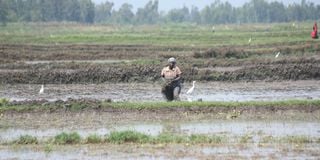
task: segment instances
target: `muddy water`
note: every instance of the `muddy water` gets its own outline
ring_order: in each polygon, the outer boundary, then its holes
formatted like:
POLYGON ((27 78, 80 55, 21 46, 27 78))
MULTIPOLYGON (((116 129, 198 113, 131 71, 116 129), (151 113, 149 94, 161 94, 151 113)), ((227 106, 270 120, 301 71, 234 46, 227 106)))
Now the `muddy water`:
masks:
POLYGON ((320 148, 320 145, 316 144, 308 144, 301 146, 287 144, 279 145, 270 145, 262 146, 251 144, 242 145, 230 144, 226 146, 224 145, 214 145, 210 146, 202 145, 196 145, 192 146, 184 145, 178 145, 172 144, 164 146, 144 145, 129 145, 98 145, 92 146, 88 145, 78 146, 53 146, 51 152, 46 152, 44 148, 37 148, 28 146, 15 148, 5 147, 0 148, 0 153, 1 159, 32 159, 37 160, 48 159, 52 160, 65 159, 65 160, 88 159, 98 160, 103 159, 140 159, 144 160, 155 159, 163 160, 168 159, 179 159, 183 160, 198 159, 286 159, 296 159, 300 160, 307 159, 319 159, 320 154, 318 152, 320 148))
POLYGON ((246 135, 250 135, 254 136, 257 143, 258 143, 261 137, 268 136, 278 137, 293 136, 304 136, 312 138, 320 137, 320 123, 316 122, 294 121, 240 121, 214 120, 216 121, 196 122, 186 122, 176 123, 172 122, 168 123, 143 123, 145 122, 130 124, 122 124, 113 125, 97 128, 81 128, 81 125, 77 127, 73 126, 62 128, 30 129, 14 128, 0 129, 0 141, 5 142, 11 141, 17 139, 22 135, 29 135, 37 137, 40 139, 47 139, 63 132, 78 132, 82 137, 86 137, 92 134, 96 134, 102 136, 106 135, 113 131, 119 131, 130 130, 139 132, 154 136, 158 135, 164 132, 167 132, 186 135, 196 134, 215 135, 225 136, 230 139, 246 135))
MULTIPOLYGON (((34 100, 45 99, 50 101, 61 100, 65 100, 69 98, 77 99, 86 98, 102 100, 107 99, 111 99, 114 101, 162 101, 163 98, 160 92, 161 85, 157 83, 129 83, 122 84, 75 84, 65 85, 49 84, 45 85, 45 89, 44 94, 40 95, 38 93, 41 85, 31 85, 27 84, 23 85, 0 85, 0 97, 2 97, 17 101, 24 100, 34 100)), ((194 100, 202 99, 204 101, 239 101, 262 100, 274 100, 297 99, 320 99, 320 81, 286 81, 284 82, 241 82, 233 83, 211 82, 207 83, 197 82, 194 92, 190 95, 185 94, 187 90, 191 87, 191 83, 185 83, 181 95, 181 99, 185 100, 189 99, 194 100)))
POLYGON ((113 131, 123 131, 130 130, 139 132, 154 136, 155 136, 161 133, 163 129, 163 126, 159 124, 145 124, 141 123, 143 124, 133 124, 117 125, 105 127, 97 128, 80 128, 80 126, 77 128, 73 126, 58 129, 58 128, 36 129, 27 129, 15 128, 1 129, 0 127, 0 142, 3 141, 10 141, 14 140, 18 138, 22 135, 31 135, 36 137, 40 139, 46 139, 51 138, 63 132, 67 132, 68 133, 73 132, 77 132, 80 136, 85 137, 87 137, 92 134, 96 134, 100 136, 103 136, 108 134, 113 131))

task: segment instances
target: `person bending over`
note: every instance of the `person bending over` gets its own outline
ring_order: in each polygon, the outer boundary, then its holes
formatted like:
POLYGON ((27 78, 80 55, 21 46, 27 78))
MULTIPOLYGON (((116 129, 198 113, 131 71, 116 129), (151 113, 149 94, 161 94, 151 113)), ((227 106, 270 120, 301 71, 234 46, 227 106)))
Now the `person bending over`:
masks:
POLYGON ((181 75, 182 73, 178 66, 176 66, 176 59, 173 57, 172 57, 168 59, 168 65, 162 69, 161 74, 161 76, 165 83, 163 85, 161 89, 162 94, 163 94, 167 101, 171 101, 175 100, 179 101, 180 99, 179 94, 180 96, 181 88, 181 75))

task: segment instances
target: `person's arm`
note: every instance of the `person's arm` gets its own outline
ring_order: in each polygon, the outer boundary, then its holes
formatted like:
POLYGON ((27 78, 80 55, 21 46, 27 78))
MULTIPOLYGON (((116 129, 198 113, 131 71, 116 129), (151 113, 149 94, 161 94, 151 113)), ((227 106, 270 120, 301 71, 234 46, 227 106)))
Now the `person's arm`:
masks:
POLYGON ((181 79, 181 75, 182 73, 179 67, 176 66, 176 71, 177 73, 176 78, 172 81, 179 81, 181 79))

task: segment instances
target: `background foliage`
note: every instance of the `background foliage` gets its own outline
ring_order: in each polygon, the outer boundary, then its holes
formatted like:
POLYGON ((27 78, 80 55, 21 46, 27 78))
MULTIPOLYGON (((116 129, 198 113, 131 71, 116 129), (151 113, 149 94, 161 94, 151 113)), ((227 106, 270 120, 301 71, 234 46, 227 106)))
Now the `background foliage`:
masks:
POLYGON ((185 7, 171 9, 167 13, 158 11, 158 0, 151 0, 142 8, 138 8, 135 14, 132 4, 124 3, 118 10, 114 9, 114 3, 109 1, 99 4, 95 4, 90 0, 9 0, 0 0, 0 23, 5 24, 8 22, 32 22, 69 21, 83 23, 96 23, 119 24, 148 24, 171 23, 180 23, 184 22, 200 24, 215 24, 238 23, 260 23, 283 22, 295 21, 316 20, 320 17, 320 6, 306 0, 302 0, 300 4, 294 3, 289 5, 285 5, 281 2, 274 1, 270 2, 263 0, 252 0, 239 7, 235 7, 228 2, 222 2, 218 0, 205 7, 201 10, 195 6, 189 8, 185 7))

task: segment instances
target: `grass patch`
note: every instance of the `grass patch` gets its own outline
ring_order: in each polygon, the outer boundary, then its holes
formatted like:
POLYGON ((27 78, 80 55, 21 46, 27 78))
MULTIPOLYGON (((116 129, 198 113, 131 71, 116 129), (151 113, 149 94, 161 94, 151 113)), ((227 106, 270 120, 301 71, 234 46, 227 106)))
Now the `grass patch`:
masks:
POLYGON ((109 136, 107 137, 106 141, 111 142, 109 143, 119 144, 131 142, 132 143, 145 143, 150 142, 151 138, 152 137, 145 134, 133 131, 121 131, 119 132, 111 132, 109 136))
POLYGON ((194 134, 190 136, 189 139, 190 143, 210 143, 219 144, 223 142, 223 137, 217 136, 212 136, 200 135, 196 135, 194 134))
POLYGON ((38 144, 38 139, 36 137, 28 135, 22 135, 24 136, 20 136, 19 139, 13 142, 15 144, 25 145, 30 144, 38 144))
POLYGON ((3 106, 7 106, 9 104, 9 100, 5 98, 0 98, 0 107, 3 106))
POLYGON ((89 135, 86 139, 86 143, 91 144, 103 143, 103 141, 102 137, 96 134, 91 134, 93 135, 89 135))
POLYGON ((272 136, 266 136, 262 137, 262 138, 260 142, 261 143, 270 143, 275 142, 275 138, 272 136))
POLYGON ((57 144, 61 145, 70 144, 77 144, 81 142, 81 138, 79 134, 75 132, 71 133, 69 133, 69 134, 64 132, 54 137, 54 143, 57 144))
POLYGON ((44 150, 46 154, 47 152, 47 154, 51 152, 52 152, 53 148, 51 144, 46 144, 44 150))
POLYGON ((216 25, 216 33, 211 33, 211 26, 187 24, 162 25, 138 26, 133 27, 125 26, 91 25, 84 25, 80 24, 76 25, 72 23, 57 23, 54 25, 39 23, 8 23, 8 25, 0 28, 0 43, 7 43, 11 44, 18 43, 44 44, 57 43, 83 43, 118 44, 154 44, 166 46, 184 45, 185 46, 212 46, 227 45, 231 46, 238 45, 248 45, 248 39, 252 36, 253 38, 252 45, 261 44, 271 44, 285 42, 298 42, 305 43, 306 38, 309 38, 310 24, 311 23, 306 22, 302 23, 299 23, 299 29, 295 29, 288 32, 288 29, 282 29, 287 27, 291 27, 292 23, 274 23, 270 29, 270 25, 260 24, 236 25, 238 24, 220 25, 216 25))
MULTIPOLYGON (((181 135, 169 133, 162 133, 157 136, 152 136, 144 134, 139 132, 133 131, 116 131, 112 132, 104 138, 96 134, 89 135, 85 140, 84 143, 89 144, 103 144, 107 143, 116 144, 123 144, 127 143, 138 144, 143 144, 147 143, 152 144, 221 144, 227 142, 226 137, 222 136, 212 135, 194 134, 190 135, 181 135)), ((70 134, 63 132, 56 136, 51 140, 44 142, 45 146, 45 152, 50 153, 52 150, 52 144, 63 145, 77 144, 81 144, 81 138, 77 132, 69 133, 70 134)), ((311 139, 311 138, 304 136, 291 136, 283 137, 279 138, 270 136, 266 136, 261 139, 259 143, 284 143, 297 144, 316 143, 320 143, 320 138, 311 139)), ((22 145, 35 144, 39 144, 38 138, 28 135, 23 135, 25 136, 20 136, 18 140, 16 140, 8 144, 17 144, 22 145)), ((247 134, 239 137, 239 143, 253 143, 253 136, 247 134)))
POLYGON ((252 137, 253 139, 252 135, 247 134, 240 137, 240 143, 249 143, 253 142, 252 137))
POLYGON ((187 138, 184 136, 176 135, 168 133, 163 133, 161 134, 153 139, 153 143, 183 143, 187 142, 187 138))
POLYGON ((303 136, 288 136, 283 138, 282 139, 281 137, 280 142, 288 143, 299 144, 312 143, 312 141, 309 137, 303 136))
POLYGON ((165 102, 127 102, 107 103, 103 102, 101 106, 108 107, 120 108, 137 109, 153 109, 169 107, 188 107, 186 108, 195 107, 228 107, 226 108, 243 107, 249 106, 258 107, 268 107, 272 106, 272 107, 293 106, 320 106, 320 100, 286 100, 284 101, 258 101, 236 102, 218 102, 220 101, 212 102, 186 102, 182 101, 178 102, 169 102, 171 103, 165 102))

